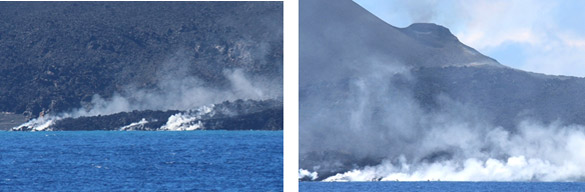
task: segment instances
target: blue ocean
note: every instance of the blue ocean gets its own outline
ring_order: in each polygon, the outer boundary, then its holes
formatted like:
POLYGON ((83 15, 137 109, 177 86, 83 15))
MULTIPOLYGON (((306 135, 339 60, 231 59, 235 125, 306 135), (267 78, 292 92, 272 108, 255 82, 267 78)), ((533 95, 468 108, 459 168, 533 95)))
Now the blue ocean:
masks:
POLYGON ((65 132, 8 132, 0 131, 0 191, 282 191, 283 183, 283 139, 282 131, 203 131, 181 132, 119 132, 115 131, 65 132))
POLYGON ((572 182, 300 182, 299 187, 299 191, 306 192, 334 191, 338 192, 351 191, 371 191, 375 192, 380 191, 405 191, 428 192, 548 192, 552 191, 567 192, 581 192, 585 191, 585 183, 572 182))

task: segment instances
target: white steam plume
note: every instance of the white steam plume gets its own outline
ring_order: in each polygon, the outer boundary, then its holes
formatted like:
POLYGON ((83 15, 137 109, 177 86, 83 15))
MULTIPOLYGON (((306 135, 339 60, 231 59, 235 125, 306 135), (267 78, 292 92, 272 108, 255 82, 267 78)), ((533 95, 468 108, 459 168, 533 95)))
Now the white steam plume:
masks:
POLYGON ((359 72, 340 83, 323 83, 310 86, 301 91, 300 135, 301 169, 317 172, 326 181, 376 181, 380 180, 421 181, 433 180, 456 181, 585 181, 585 126, 567 126, 560 122, 545 125, 536 120, 520 120, 514 129, 492 126, 486 113, 471 103, 463 103, 453 100, 447 95, 442 94, 436 95, 437 106, 430 110, 423 108, 414 97, 410 85, 418 80, 405 72, 393 70, 381 70, 380 65, 361 68, 368 73, 359 72), (344 171, 332 176, 326 174, 344 171))
POLYGON ((282 95, 282 81, 268 78, 261 75, 254 75, 247 73, 244 69, 238 68, 224 69, 222 74, 224 79, 228 82, 227 86, 221 86, 206 83, 198 78, 187 73, 192 62, 187 59, 183 52, 178 52, 175 57, 164 63, 162 69, 157 76, 158 81, 155 87, 151 89, 139 89, 134 86, 128 86, 123 93, 115 93, 109 98, 104 98, 97 94, 93 96, 91 102, 81 108, 72 110, 68 112, 33 119, 26 123, 12 129, 15 130, 22 130, 28 127, 38 131, 45 130, 56 121, 64 118, 88 116, 107 115, 122 112, 137 110, 188 110, 211 104, 242 99, 264 100, 267 99, 281 99, 282 95))
POLYGON ((316 180, 318 177, 318 173, 316 172, 311 172, 307 170, 303 169, 300 169, 299 172, 299 179, 309 178, 311 180, 316 180))
POLYGON ((375 180, 390 181, 425 181, 429 180, 456 181, 583 181, 585 177, 585 127, 579 126, 560 127, 556 125, 545 126, 524 121, 517 133, 511 133, 500 128, 493 129, 485 135, 478 133, 470 133, 473 135, 465 135, 462 143, 451 143, 447 141, 460 140, 461 136, 455 139, 453 134, 455 130, 449 130, 445 131, 435 130, 425 138, 421 149, 427 145, 434 145, 438 147, 455 147, 465 155, 460 158, 431 162, 409 162, 403 155, 399 155, 393 159, 387 159, 378 165, 353 170, 326 178, 324 181, 371 181, 375 180), (505 153, 508 157, 498 158, 494 157, 493 153, 505 153), (491 146, 493 151, 481 151, 486 145, 491 146))

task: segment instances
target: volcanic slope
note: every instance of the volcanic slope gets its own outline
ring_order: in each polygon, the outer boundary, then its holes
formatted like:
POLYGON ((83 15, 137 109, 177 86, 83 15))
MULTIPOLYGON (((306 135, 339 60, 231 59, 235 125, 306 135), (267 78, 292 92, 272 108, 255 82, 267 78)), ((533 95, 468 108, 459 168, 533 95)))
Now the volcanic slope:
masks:
MULTIPOLYGON (((323 0, 302 0, 300 7, 300 169, 318 173, 319 179, 369 165, 377 165, 389 157, 404 153, 407 159, 423 162, 455 158, 458 150, 440 149, 423 154, 415 154, 417 144, 430 129, 432 121, 445 124, 455 121, 484 127, 501 128, 512 134, 518 132, 518 125, 528 118, 546 124, 556 123, 562 126, 576 124, 585 126, 585 103, 581 101, 585 96, 585 78, 545 75, 518 70, 505 66, 462 43, 445 27, 429 23, 416 23, 404 28, 398 28, 386 23, 350 0, 341 0, 334 3, 323 0)), ((490 150, 488 145, 484 150, 490 150)))
POLYGON ((165 61, 176 59, 188 63, 180 69, 186 71, 186 75, 195 77, 210 86, 228 86, 228 81, 223 74, 225 69, 238 68, 251 75, 264 75, 280 82, 282 74, 282 3, 274 2, 226 2, 222 3, 204 2, 1 2, 0 15, 4 20, 0 23, 0 68, 0 91, 0 111, 29 114, 32 118, 42 113, 60 112, 80 107, 80 102, 89 102, 95 93, 108 98, 115 92, 123 93, 130 84, 138 88, 154 88, 162 78, 159 74, 165 71, 165 61))
POLYGON ((0 2, 0 93, 0 113, 10 115, 22 115, 25 119, 66 114, 76 116, 74 112, 87 111, 86 115, 101 115, 138 110, 179 110, 184 111, 207 105, 240 99, 265 100, 282 98, 282 2, 0 2), (113 110, 98 111, 100 107, 113 110))

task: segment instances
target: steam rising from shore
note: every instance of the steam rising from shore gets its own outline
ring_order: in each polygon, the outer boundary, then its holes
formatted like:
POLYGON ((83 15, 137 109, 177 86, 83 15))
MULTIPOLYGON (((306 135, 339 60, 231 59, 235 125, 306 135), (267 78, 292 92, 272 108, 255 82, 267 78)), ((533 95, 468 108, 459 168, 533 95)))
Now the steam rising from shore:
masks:
POLYGON ((326 178, 324 181, 373 181, 377 180, 386 181, 424 181, 428 180, 457 181, 583 181, 585 177, 585 152, 583 148, 585 144, 585 127, 579 126, 559 127, 555 125, 546 126, 524 122, 516 134, 499 128, 488 131, 487 135, 475 134, 467 135, 463 137, 454 135, 453 130, 442 131, 436 130, 429 136, 425 138, 421 150, 429 145, 452 148, 460 151, 457 158, 428 162, 413 162, 402 155, 384 160, 381 164, 353 170, 326 178), (464 140, 460 143, 449 142, 449 141, 464 140), (492 150, 485 150, 488 145, 492 150))
POLYGON ((281 94, 277 85, 271 85, 266 81, 246 75, 241 69, 235 69, 231 70, 224 70, 224 76, 229 82, 229 88, 220 88, 210 87, 193 77, 188 77, 164 80, 158 84, 156 89, 139 89, 131 88, 123 95, 116 93, 110 99, 105 99, 98 95, 94 95, 88 107, 75 110, 71 113, 73 117, 86 116, 106 115, 125 111, 140 110, 186 110, 205 105, 227 101, 231 101, 239 99, 251 99, 258 100, 279 98, 281 94))
POLYGON ((538 120, 528 119, 518 121, 516 127, 508 129, 491 125, 485 113, 471 103, 460 103, 443 94, 436 95, 437 106, 430 109, 417 101, 411 88, 412 83, 418 80, 406 71, 392 70, 401 68, 384 67, 374 64, 339 83, 323 82, 301 89, 300 132, 301 171, 298 176, 313 179, 310 174, 326 175, 318 180, 331 181, 425 181, 429 180, 472 181, 585 181, 585 127, 576 125, 568 126, 559 121, 551 124, 542 124, 538 120), (346 171, 330 176, 321 173, 335 173, 337 169, 346 171))
POLYGON ((94 95, 89 103, 83 104, 83 107, 63 113, 43 116, 29 121, 13 129, 20 130, 24 127, 28 127, 36 131, 47 130, 55 121, 66 118, 73 118, 87 116, 91 116, 106 115, 137 110, 187 110, 194 109, 212 104, 241 99, 261 100, 272 99, 280 100, 282 97, 282 81, 273 79, 260 75, 253 75, 240 68, 235 68, 223 69, 222 77, 227 82, 225 86, 219 86, 216 84, 210 84, 188 73, 193 62, 187 59, 183 52, 179 52, 166 62, 162 64, 162 68, 156 76, 157 82, 153 89, 138 88, 129 84, 122 93, 114 93, 110 98, 104 98, 98 94, 94 95))
MULTIPOLYGON (((350 1, 343 1, 333 4, 323 0, 307 0, 300 3, 300 30, 299 137, 300 167, 298 179, 336 181, 405 180, 522 181, 536 180, 545 181, 585 181, 585 128, 566 124, 560 120, 551 124, 551 119, 538 119, 536 115, 531 117, 530 106, 517 113, 515 107, 506 118, 505 127, 498 127, 503 115, 498 113, 507 107, 505 102, 489 103, 489 97, 499 97, 501 93, 472 82, 463 88, 453 77, 439 78, 429 74, 447 67, 466 67, 465 71, 490 70, 490 75, 502 72, 499 64, 481 66, 476 63, 493 60, 459 43, 455 38, 439 35, 441 30, 426 32, 416 30, 389 28, 350 1), (480 93, 488 96, 480 98, 472 97, 480 93), (409 73, 416 70, 422 73, 409 73), (466 94, 472 91, 478 91, 473 94, 466 94), (498 106, 485 106, 491 103, 498 106)), ((544 94, 525 99, 527 103, 539 103, 544 94)), ((476 74, 470 73, 465 77, 472 81, 476 74)), ((540 92, 527 86, 526 92, 540 92)), ((518 98, 513 98, 514 102, 525 102, 518 98)))

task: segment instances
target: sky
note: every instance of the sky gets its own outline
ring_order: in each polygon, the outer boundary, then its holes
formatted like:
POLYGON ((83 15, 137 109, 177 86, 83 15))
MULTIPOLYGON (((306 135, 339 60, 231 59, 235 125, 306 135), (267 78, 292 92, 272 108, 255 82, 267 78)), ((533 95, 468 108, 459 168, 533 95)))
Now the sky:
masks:
POLYGON ((505 65, 522 70, 553 75, 561 75, 585 77, 585 1, 579 0, 558 0, 554 1, 542 0, 476 0, 472 1, 464 0, 354 0, 354 1, 391 25, 398 27, 406 27, 412 23, 435 23, 447 27, 460 41, 505 65))

